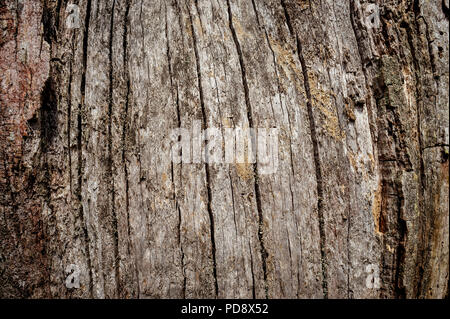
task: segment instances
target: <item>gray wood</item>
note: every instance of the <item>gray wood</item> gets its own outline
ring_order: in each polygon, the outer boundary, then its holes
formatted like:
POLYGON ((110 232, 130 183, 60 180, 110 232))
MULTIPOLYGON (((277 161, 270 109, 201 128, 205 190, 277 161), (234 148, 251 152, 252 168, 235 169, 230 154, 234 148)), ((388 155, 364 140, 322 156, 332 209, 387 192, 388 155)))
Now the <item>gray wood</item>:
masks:
POLYGON ((391 1, 241 0, 155 1, 146 0, 0 1, 0 135, 0 297, 111 298, 448 298, 449 254, 449 104, 448 1, 402 0, 391 1), (171 133, 174 128, 192 129, 197 122, 204 128, 278 128, 278 171, 264 175, 261 163, 173 163, 171 133), (67 266, 79 268, 80 288, 66 288, 67 266), (79 27, 70 26, 70 3, 79 7, 79 27), (379 271, 380 287, 368 280, 379 271))

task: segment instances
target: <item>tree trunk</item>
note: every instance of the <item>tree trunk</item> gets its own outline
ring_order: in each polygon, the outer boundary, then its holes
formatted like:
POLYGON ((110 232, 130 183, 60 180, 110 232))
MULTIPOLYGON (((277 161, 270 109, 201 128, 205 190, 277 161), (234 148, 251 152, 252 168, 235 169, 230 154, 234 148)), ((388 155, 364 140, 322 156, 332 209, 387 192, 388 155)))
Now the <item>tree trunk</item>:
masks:
POLYGON ((0 297, 115 298, 440 298, 448 296, 449 264, 449 0, 342 1, 326 0, 201 0, 197 1, 113 0, 0 0, 1 37, 0 42, 0 297), (277 171, 264 174, 260 163, 177 163, 172 160, 174 140, 170 137, 176 127, 191 131, 200 120, 202 128, 278 128, 277 171))

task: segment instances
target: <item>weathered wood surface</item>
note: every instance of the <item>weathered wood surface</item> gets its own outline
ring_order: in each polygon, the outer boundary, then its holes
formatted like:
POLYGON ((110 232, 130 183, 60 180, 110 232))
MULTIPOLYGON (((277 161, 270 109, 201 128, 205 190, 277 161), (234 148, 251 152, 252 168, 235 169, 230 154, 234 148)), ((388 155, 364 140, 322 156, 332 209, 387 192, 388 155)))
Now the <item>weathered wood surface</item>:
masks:
POLYGON ((0 297, 189 298, 440 298, 448 296, 449 256, 449 42, 449 0, 336 1, 330 0, 200 0, 196 1, 114 0, 0 0, 0 75, 0 297), (193 127, 194 121, 202 121, 202 127, 275 127, 279 129, 279 165, 275 174, 260 174, 258 164, 174 164, 171 160, 171 129, 193 127), (80 289, 66 288, 66 267, 73 264, 80 268, 80 289), (67 24, 71 2, 79 6, 79 29, 67 24), (368 270, 379 269, 381 288, 367 286, 368 270))

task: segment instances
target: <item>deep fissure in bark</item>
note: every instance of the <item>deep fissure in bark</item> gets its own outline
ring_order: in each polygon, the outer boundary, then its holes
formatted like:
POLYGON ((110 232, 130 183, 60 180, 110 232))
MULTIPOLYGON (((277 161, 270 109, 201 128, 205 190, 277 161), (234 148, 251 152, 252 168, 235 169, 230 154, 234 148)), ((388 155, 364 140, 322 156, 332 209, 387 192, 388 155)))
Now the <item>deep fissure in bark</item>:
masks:
MULTIPOLYGON (((267 262, 268 254, 264 244, 263 223, 263 215, 261 203, 261 198, 260 189, 258 181, 258 171, 257 164, 252 164, 253 173, 254 177, 254 182, 255 196, 258 215, 259 222, 258 223, 258 234, 260 245, 264 280, 265 284, 265 288, 266 298, 268 298, 267 273, 267 262)), ((246 70, 243 58, 241 47, 237 36, 236 31, 233 25, 233 19, 232 12, 229 0, 227 0, 228 13, 229 23, 229 27, 231 31, 234 43, 238 54, 240 67, 242 78, 242 82, 244 89, 245 102, 247 110, 247 117, 249 124, 249 128, 254 128, 252 114, 252 112, 249 95, 249 91, 246 74, 246 70)))
MULTIPOLYGON (((209 216, 210 223, 211 248, 213 263, 213 272, 215 292, 215 296, 217 297, 219 292, 217 277, 216 256, 215 232, 214 223, 214 216, 211 205, 212 198, 210 172, 210 167, 207 161, 204 165, 206 178, 207 200, 207 208, 209 216)), ((198 54, 197 41, 193 24, 192 17, 191 13, 188 7, 188 11, 190 22, 190 28, 192 32, 192 36, 195 56, 197 74, 198 86, 200 101, 202 116, 202 123, 203 129, 207 129, 207 119, 205 107, 203 94, 202 77, 199 58, 198 54)))
POLYGON ((87 0, 84 26, 83 43, 83 56, 82 60, 83 64, 82 68, 81 85, 80 87, 81 91, 81 102, 78 109, 78 134, 77 139, 78 147, 78 188, 79 210, 79 217, 82 222, 83 232, 85 244, 85 253, 86 255, 89 274, 89 288, 91 297, 93 297, 93 283, 92 264, 89 243, 89 236, 82 203, 83 171, 82 145, 83 137, 83 119, 82 119, 85 107, 86 75, 88 53, 90 17, 92 6, 92 0, 87 0))
POLYGON ((301 43, 298 35, 296 38, 298 56, 302 67, 304 84, 307 97, 307 106, 309 123, 313 148, 314 159, 317 188, 317 209, 319 220, 319 224, 321 259, 322 275, 323 279, 322 284, 324 298, 328 298, 328 284, 327 261, 327 257, 325 248, 326 238, 324 227, 323 202, 324 193, 323 195, 322 172, 320 162, 319 146, 318 144, 316 128, 312 106, 312 100, 307 67, 303 56, 301 43))

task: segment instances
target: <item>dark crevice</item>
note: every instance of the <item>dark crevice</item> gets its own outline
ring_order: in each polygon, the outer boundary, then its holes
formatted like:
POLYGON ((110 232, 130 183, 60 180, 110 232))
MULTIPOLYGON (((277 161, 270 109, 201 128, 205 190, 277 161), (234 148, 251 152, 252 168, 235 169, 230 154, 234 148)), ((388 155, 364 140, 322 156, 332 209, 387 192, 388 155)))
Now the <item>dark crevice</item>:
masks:
POLYGON ((40 120, 41 128, 40 136, 41 138, 41 148, 43 153, 47 152, 48 147, 52 142, 56 136, 58 128, 57 125, 57 109, 58 99, 54 80, 49 76, 44 85, 41 96, 40 120))
POLYGON ((312 99, 308 74, 306 63, 303 55, 301 42, 297 34, 296 38, 298 55, 302 68, 304 83, 307 99, 307 106, 309 122, 313 147, 314 161, 315 165, 317 188, 317 195, 318 197, 317 204, 319 223, 320 242, 321 252, 321 261, 323 281, 322 284, 324 299, 328 298, 328 283, 327 262, 327 258, 325 248, 326 240, 326 236, 324 228, 323 203, 324 193, 323 191, 322 176, 319 151, 319 146, 313 112, 312 105, 312 99))
POLYGON ((406 289, 403 280, 404 266, 406 251, 405 244, 407 236, 407 226, 406 222, 403 218, 403 214, 404 198, 401 183, 397 183, 396 188, 397 186, 397 229, 399 236, 396 252, 396 258, 394 283, 394 287, 395 297, 398 299, 406 299, 406 289))
MULTIPOLYGON (((50 46, 53 41, 57 42, 57 25, 58 25, 57 21, 59 18, 59 11, 55 12, 53 6, 50 7, 49 0, 45 0, 43 4, 42 18, 43 32, 43 38, 50 46)), ((17 16, 17 26, 15 30, 15 36, 17 40, 19 24, 19 20, 20 14, 18 12, 22 10, 18 7, 24 5, 17 2, 17 8, 16 12, 17 16)), ((16 47, 18 42, 16 41, 16 47)), ((17 52, 17 46, 16 49, 17 52)))
MULTIPOLYGON (((45 82, 41 95, 41 104, 39 120, 40 128, 40 149, 41 163, 39 169, 43 174, 38 178, 42 189, 42 200, 50 210, 50 217, 53 213, 54 209, 50 199, 52 190, 52 183, 49 156, 52 152, 50 145, 56 136, 58 128, 57 119, 57 111, 59 102, 59 98, 55 82, 50 75, 45 82)), ((47 253, 48 243, 44 240, 48 236, 46 227, 43 226, 42 213, 35 217, 39 219, 39 223, 31 231, 36 234, 35 240, 39 241, 44 239, 41 249, 35 256, 36 260, 43 268, 40 275, 48 280, 50 277, 50 271, 47 253)), ((8 179, 9 189, 12 202, 16 212, 20 210, 20 198, 18 204, 14 194, 16 191, 17 199, 21 197, 21 193, 13 189, 14 181, 14 176, 20 164, 11 172, 7 172, 5 163, 5 174, 8 179)), ((36 175, 30 175, 28 179, 27 191, 32 192, 36 181, 36 175)), ((23 297, 27 298, 31 297, 29 289, 23 289, 23 297)), ((50 285, 46 284, 47 296, 51 296, 50 285)), ((20 227, 16 230, 16 234, 21 234, 22 232, 20 227)), ((54 74, 53 69, 51 66, 50 74, 54 74)), ((52 220, 51 224, 55 223, 52 220)))
MULTIPOLYGON (((177 237, 181 255, 181 265, 183 278, 182 295, 183 298, 186 298, 186 285, 187 279, 185 271, 185 262, 184 264, 185 256, 181 239, 182 217, 181 210, 178 202, 176 189, 174 181, 174 164, 171 160, 171 178, 173 190, 173 200, 175 204, 175 208, 178 214, 177 237)), ((171 89, 172 95, 173 95, 174 86, 171 54, 169 42, 168 28, 167 11, 167 7, 166 5, 165 23, 165 27, 166 45, 167 43, 166 51, 171 89)), ((175 100, 176 115, 177 123, 177 127, 181 129, 181 119, 179 103, 179 96, 178 87, 177 85, 175 100)), ((181 140, 181 136, 179 136, 179 141, 181 140)))
MULTIPOLYGON (((266 298, 268 298, 267 269, 267 262, 268 254, 264 244, 263 223, 263 215, 262 210, 260 189, 258 179, 258 172, 257 165, 253 164, 254 183, 256 202, 257 209, 259 221, 258 226, 258 234, 260 245, 261 254, 266 298)), ((243 56, 240 44, 235 30, 233 24, 233 19, 232 12, 229 0, 227 0, 228 14, 229 21, 229 25, 235 45, 239 59, 246 106, 247 108, 247 115, 250 128, 254 128, 252 114, 252 112, 249 95, 249 91, 246 74, 246 68, 244 63, 243 56)))
POLYGON ((285 18, 286 22, 287 25, 291 36, 295 33, 294 32, 291 22, 290 16, 287 9, 286 5, 285 0, 281 0, 281 5, 283 8, 285 18))
POLYGON ((228 177, 230 181, 231 198, 233 214, 233 218, 235 229, 236 238, 238 235, 237 233, 238 229, 236 219, 236 218, 235 199, 233 182, 231 174, 229 170, 228 171, 228 177))
POLYGON ((59 30, 60 28, 60 17, 61 13, 60 12, 61 10, 62 0, 57 0, 56 11, 56 29, 59 30))
MULTIPOLYGON (((211 189, 210 172, 210 168, 208 163, 205 163, 206 186, 207 190, 207 208, 209 216, 210 222, 210 231, 212 248, 213 270, 215 292, 216 298, 218 295, 218 284, 217 277, 216 256, 215 233, 214 222, 214 218, 211 205, 212 195, 211 189)), ((198 87, 201 107, 203 122, 203 129, 205 129, 207 125, 207 119, 204 101, 202 82, 202 77, 201 73, 199 57, 197 43, 197 39, 193 25, 193 20, 189 8, 188 9, 189 16, 190 22, 190 27, 192 32, 192 36, 195 56, 197 73, 198 87)))
POLYGON ((255 2, 255 0, 252 0, 252 5, 255 15, 258 27, 260 27, 260 23, 257 9, 255 2))
POLYGON ((112 134, 113 108, 114 75, 113 64, 114 17, 114 14, 116 1, 114 0, 113 1, 111 10, 109 42, 109 52, 108 56, 109 60, 109 84, 108 119, 108 150, 107 169, 109 177, 109 182, 111 198, 110 206, 112 221, 112 235, 114 242, 114 266, 115 272, 116 296, 119 296, 120 292, 120 283, 119 279, 120 273, 120 264, 118 230, 118 223, 117 214, 115 208, 115 188, 113 166, 112 134))
MULTIPOLYGON (((52 43, 51 38, 53 27, 53 25, 50 19, 52 15, 48 7, 47 1, 45 1, 43 9, 43 14, 42 18, 43 26, 43 32, 44 30, 43 38, 46 42, 50 44, 52 43)), ((19 42, 18 40, 19 26, 21 22, 20 15, 24 5, 17 0, 15 2, 15 7, 16 23, 14 32, 15 54, 15 60, 17 61, 18 46, 19 42)))
POLYGON ((444 14, 447 20, 449 20, 450 18, 450 8, 446 6, 445 0, 442 0, 442 11, 444 14))
POLYGON ((83 42, 83 56, 82 60, 83 64, 81 80, 81 102, 78 109, 78 134, 77 138, 78 158, 78 190, 79 212, 79 217, 82 223, 83 232, 85 244, 85 250, 89 272, 89 290, 92 298, 93 296, 93 282, 92 265, 89 244, 89 237, 86 220, 85 221, 82 202, 83 170, 82 147, 83 126, 82 121, 83 113, 85 106, 86 75, 87 64, 88 48, 89 32, 90 16, 92 8, 92 0, 87 1, 84 27, 83 42))

